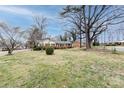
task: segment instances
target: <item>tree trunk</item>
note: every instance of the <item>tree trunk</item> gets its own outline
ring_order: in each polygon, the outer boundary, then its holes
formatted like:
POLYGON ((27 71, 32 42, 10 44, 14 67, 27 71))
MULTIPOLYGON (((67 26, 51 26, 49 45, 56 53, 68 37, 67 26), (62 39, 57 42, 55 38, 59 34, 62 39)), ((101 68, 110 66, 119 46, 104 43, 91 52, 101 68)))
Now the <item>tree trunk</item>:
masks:
POLYGON ((12 55, 12 50, 10 49, 8 49, 8 55, 12 55))
POLYGON ((91 49, 91 42, 90 35, 87 31, 86 36, 86 49, 91 49))
POLYGON ((82 42, 81 31, 80 32, 80 49, 82 46, 82 42))

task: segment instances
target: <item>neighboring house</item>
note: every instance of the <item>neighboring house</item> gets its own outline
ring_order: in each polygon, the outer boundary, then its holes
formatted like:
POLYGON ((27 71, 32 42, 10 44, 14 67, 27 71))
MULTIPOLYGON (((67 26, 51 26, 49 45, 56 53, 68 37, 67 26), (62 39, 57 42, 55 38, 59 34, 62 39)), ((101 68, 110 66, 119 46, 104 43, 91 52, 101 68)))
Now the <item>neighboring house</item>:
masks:
POLYGON ((124 46, 124 40, 119 40, 121 41, 115 41, 106 43, 102 43, 99 45, 103 45, 112 46, 116 46, 114 45, 119 46, 124 46))
POLYGON ((4 47, 5 46, 0 45, 0 51, 2 51, 4 47))
POLYGON ((55 48, 72 48, 72 43, 69 41, 55 41, 56 45, 55 48))
POLYGON ((39 47, 40 46, 55 46, 57 44, 52 40, 49 39, 49 38, 45 38, 47 39, 39 40, 37 42, 39 47))
POLYGON ((122 40, 114 42, 116 45, 120 45, 124 46, 124 40, 122 40))
POLYGON ((1 44, 0 45, 0 51, 6 51, 7 50, 6 46, 5 46, 1 44))
POLYGON ((77 41, 73 42, 72 46, 75 47, 80 47, 80 41, 77 41))
POLYGON ((51 40, 48 38, 45 39, 36 41, 38 42, 38 46, 43 46, 44 47, 48 46, 52 46, 57 49, 60 48, 71 48, 72 47, 72 43, 69 41, 57 41, 51 40))
MULTIPOLYGON (((78 47, 79 49, 80 45, 80 41, 78 40, 76 40, 76 41, 72 43, 73 48, 74 47, 78 47)), ((83 42, 82 40, 81 46, 84 47, 86 45, 84 40, 83 42)))
MULTIPOLYGON (((7 51, 7 47, 3 45, 0 45, 0 51, 7 51)), ((24 49, 24 46, 17 45, 17 48, 16 46, 15 50, 19 50, 24 49)))

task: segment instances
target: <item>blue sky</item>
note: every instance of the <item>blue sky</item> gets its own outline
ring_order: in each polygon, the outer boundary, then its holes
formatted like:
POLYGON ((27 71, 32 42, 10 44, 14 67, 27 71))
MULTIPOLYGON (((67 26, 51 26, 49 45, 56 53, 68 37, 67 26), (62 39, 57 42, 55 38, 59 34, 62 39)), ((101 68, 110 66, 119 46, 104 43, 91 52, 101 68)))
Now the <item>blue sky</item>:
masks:
POLYGON ((42 5, 41 6, 35 5, 29 5, 27 6, 23 5, 19 6, 20 5, 16 6, 0 6, 0 21, 5 22, 12 26, 19 26, 24 30, 28 29, 33 23, 33 16, 37 15, 41 15, 47 17, 48 21, 46 22, 48 22, 47 31, 48 34, 54 36, 62 34, 64 32, 62 28, 61 20, 58 18, 60 17, 59 14, 62 9, 65 6, 54 6, 50 5, 52 6, 48 5, 50 6, 42 5))
MULTIPOLYGON (((13 5, 9 6, 2 6, 1 4, 0 9, 0 22, 3 21, 7 23, 12 26, 18 26, 22 28, 22 30, 27 30, 30 26, 34 24, 33 20, 33 16, 37 15, 41 15, 47 17, 48 21, 47 31, 48 35, 55 36, 59 35, 64 33, 63 28, 62 19, 60 19, 59 13, 61 12, 63 7, 64 7, 66 6, 62 6, 58 5, 59 6, 53 5, 47 5, 49 6, 43 5, 40 6, 36 5, 30 5, 24 6, 26 5, 11 6, 13 5)), ((114 39, 112 40, 116 40, 118 39, 117 34, 118 30, 116 29, 123 28, 124 23, 123 25, 122 23, 121 25, 117 25, 109 28, 111 29, 108 30, 116 32, 113 34, 112 32, 111 37, 114 39)), ((121 33, 121 37, 120 35, 119 39, 120 40, 124 39, 123 35, 121 33)), ((103 38, 103 34, 101 34, 102 37, 100 38, 103 38)), ((107 39, 108 35, 106 35, 106 39, 107 39)), ((104 40, 107 41, 108 41, 108 40, 104 40)))

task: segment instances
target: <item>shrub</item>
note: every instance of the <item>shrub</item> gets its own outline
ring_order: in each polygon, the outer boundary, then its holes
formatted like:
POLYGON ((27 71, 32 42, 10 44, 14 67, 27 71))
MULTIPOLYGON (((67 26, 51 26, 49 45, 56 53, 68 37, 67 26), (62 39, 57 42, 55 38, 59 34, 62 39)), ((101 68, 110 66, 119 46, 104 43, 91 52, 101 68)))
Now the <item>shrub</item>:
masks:
POLYGON ((36 46, 32 49, 35 51, 40 51, 42 48, 40 46, 36 46))
POLYGON ((43 47, 43 50, 47 49, 45 48, 47 47, 43 47))
POLYGON ((93 46, 99 46, 100 45, 99 42, 93 42, 93 46))
POLYGON ((49 47, 46 48, 46 54, 48 55, 52 55, 54 52, 54 48, 49 46, 49 47))

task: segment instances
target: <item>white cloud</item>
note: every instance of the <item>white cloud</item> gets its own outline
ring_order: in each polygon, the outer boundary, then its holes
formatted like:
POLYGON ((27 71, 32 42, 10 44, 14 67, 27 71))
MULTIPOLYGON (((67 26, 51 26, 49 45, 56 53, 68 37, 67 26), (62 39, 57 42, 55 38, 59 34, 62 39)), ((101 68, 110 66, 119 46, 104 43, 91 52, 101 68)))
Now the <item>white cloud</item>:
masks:
POLYGON ((54 21, 56 17, 55 16, 51 16, 51 14, 48 14, 45 10, 40 12, 33 11, 29 9, 17 6, 0 6, 0 11, 3 12, 14 14, 19 15, 23 17, 32 17, 37 15, 41 15, 47 17, 48 19, 52 19, 53 20, 54 18, 54 21))
POLYGON ((46 9, 39 11, 31 10, 30 8, 26 8, 21 6, 0 6, 0 12, 9 13, 10 15, 14 15, 22 17, 26 19, 26 20, 29 19, 27 20, 32 20, 32 17, 35 16, 36 16, 40 15, 46 17, 48 20, 47 19, 48 23, 48 24, 57 25, 61 25, 61 20, 57 17, 59 16, 49 13, 49 11, 44 10, 46 9))
POLYGON ((53 23, 53 19, 55 21, 59 21, 58 20, 57 16, 53 16, 53 15, 48 13, 48 12, 45 11, 47 10, 41 10, 40 12, 36 11, 32 11, 31 9, 25 8, 18 6, 0 6, 0 11, 3 12, 10 13, 15 15, 20 16, 27 19, 32 20, 32 17, 35 16, 41 15, 46 17, 50 20, 48 21, 52 21, 53 23))
POLYGON ((25 8, 12 6, 0 6, 0 11, 11 13, 17 14, 20 15, 25 15, 32 16, 33 15, 32 11, 29 10, 25 8))

